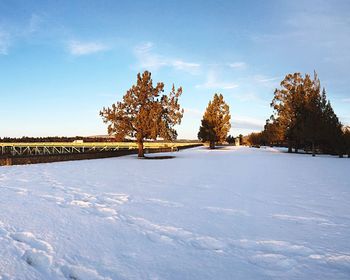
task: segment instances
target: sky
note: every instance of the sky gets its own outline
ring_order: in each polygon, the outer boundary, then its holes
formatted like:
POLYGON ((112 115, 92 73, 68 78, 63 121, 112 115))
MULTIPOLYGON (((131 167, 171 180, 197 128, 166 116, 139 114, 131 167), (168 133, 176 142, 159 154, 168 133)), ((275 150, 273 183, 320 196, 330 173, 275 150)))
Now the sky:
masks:
POLYGON ((181 125, 177 127, 179 138, 196 139, 201 118, 209 101, 215 93, 222 93, 230 108, 232 127, 230 133, 235 136, 261 130, 272 112, 270 105, 275 90, 288 72, 312 73, 316 71, 336 113, 344 124, 350 124, 350 88, 349 84, 350 52, 350 1, 218 1, 170 1, 105 1, 60 1, 0 0, 0 137, 43 136, 86 136, 107 134, 107 128, 98 113, 101 109, 118 101, 135 82, 137 73, 147 70, 151 71, 154 83, 161 81, 165 83, 165 94, 171 90, 172 85, 184 87, 180 102, 185 112, 181 125))

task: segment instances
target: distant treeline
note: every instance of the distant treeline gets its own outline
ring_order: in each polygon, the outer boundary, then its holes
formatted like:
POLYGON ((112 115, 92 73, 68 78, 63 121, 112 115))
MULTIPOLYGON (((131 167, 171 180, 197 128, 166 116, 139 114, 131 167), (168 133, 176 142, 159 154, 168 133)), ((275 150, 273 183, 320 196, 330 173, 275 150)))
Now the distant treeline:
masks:
POLYGON ((62 137, 58 136, 48 137, 27 137, 25 136, 20 138, 16 138, 8 137, 0 138, 0 142, 7 143, 23 143, 44 142, 71 142, 79 140, 83 140, 85 142, 116 142, 115 138, 109 137, 84 137, 80 136, 70 137, 62 137))
MULTIPOLYGON (((5 143, 33 143, 37 142, 41 143, 56 142, 70 142, 82 140, 82 141, 87 143, 96 142, 133 142, 136 140, 129 139, 125 139, 122 141, 117 141, 117 139, 113 137, 104 136, 94 137, 85 137, 81 136, 69 137, 62 137, 58 136, 48 137, 28 137, 24 136, 24 137, 17 138, 7 137, 1 138, 0 136, 0 142, 5 143)), ((178 139, 180 140, 176 140, 176 142, 183 143, 192 143, 196 142, 200 142, 196 140, 178 139)), ((155 141, 151 141, 154 142, 168 142, 170 141, 162 140, 159 140, 155 141)))
POLYGON ((350 155, 350 128, 343 125, 339 120, 332 107, 330 102, 327 98, 325 89, 321 90, 321 84, 315 72, 313 79, 307 73, 304 77, 299 73, 293 74, 288 74, 281 83, 281 88, 275 90, 273 99, 271 105, 274 111, 272 116, 267 120, 263 131, 257 133, 253 133, 248 136, 247 140, 250 145, 275 145, 288 147, 289 152, 295 151, 296 153, 300 149, 311 151, 314 156, 317 153, 322 153, 335 154, 341 157, 345 154, 350 155))

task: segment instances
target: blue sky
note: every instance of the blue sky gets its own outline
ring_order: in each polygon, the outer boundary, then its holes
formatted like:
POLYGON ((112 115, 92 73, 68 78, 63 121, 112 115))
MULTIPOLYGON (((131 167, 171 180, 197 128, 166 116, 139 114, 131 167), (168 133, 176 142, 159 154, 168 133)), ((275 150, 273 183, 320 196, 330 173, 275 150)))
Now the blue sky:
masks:
POLYGON ((178 127, 179 138, 196 138, 202 115, 209 101, 215 92, 222 93, 231 110, 232 120, 232 134, 247 133, 261 129, 272 111, 269 106, 275 89, 286 74, 295 72, 310 73, 316 70, 334 108, 343 123, 350 124, 350 89, 348 76, 350 71, 350 1, 169 1, 32 1, 0 0, 0 137, 8 136, 87 135, 106 134, 106 128, 98 114, 101 108, 121 99, 123 95, 135 82, 137 73, 146 70, 151 70, 154 82, 163 81, 168 92, 173 84, 184 87, 181 103, 185 110, 182 126, 178 127))

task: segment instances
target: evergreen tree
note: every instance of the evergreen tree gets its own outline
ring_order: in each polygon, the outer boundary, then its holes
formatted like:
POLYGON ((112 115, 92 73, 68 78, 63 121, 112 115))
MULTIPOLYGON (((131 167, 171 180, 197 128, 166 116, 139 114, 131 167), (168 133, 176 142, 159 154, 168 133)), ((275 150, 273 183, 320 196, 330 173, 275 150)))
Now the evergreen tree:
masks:
POLYGON ((348 126, 343 128, 343 136, 345 147, 345 154, 347 154, 349 159, 350 157, 350 126, 348 126))
POLYGON ((264 145, 265 143, 264 136, 263 132, 252 132, 254 133, 250 133, 247 137, 247 144, 251 146, 257 146, 264 145))
POLYGON ((304 99, 301 105, 301 112, 299 121, 301 129, 299 137, 304 146, 311 144, 312 154, 315 157, 315 152, 316 146, 319 142, 322 135, 323 103, 321 98, 326 98, 325 91, 322 92, 324 93, 321 97, 320 92, 320 83, 317 77, 317 75, 315 72, 313 81, 311 81, 310 76, 306 74, 303 84, 304 99))
POLYGON ((225 102, 223 98, 222 94, 215 94, 213 100, 209 102, 201 122, 201 126, 199 130, 198 137, 201 141, 210 143, 210 147, 211 149, 215 148, 215 142, 224 142, 231 127, 230 119, 229 106, 225 102))
POLYGON ((239 136, 239 145, 243 145, 244 143, 244 139, 242 134, 239 134, 238 138, 239 136))
POLYGON ((140 72, 137 76, 137 83, 130 88, 123 97, 123 101, 119 102, 107 108, 103 108, 100 112, 104 122, 108 124, 108 133, 115 136, 118 140, 124 140, 125 137, 136 138, 138 145, 138 157, 144 157, 143 143, 145 139, 155 139, 160 137, 166 140, 175 140, 177 136, 177 132, 174 128, 175 124, 180 124, 183 116, 183 111, 178 103, 178 99, 182 93, 181 87, 176 90, 173 85, 172 90, 168 95, 161 95, 164 90, 164 84, 159 82, 154 88, 150 72, 146 71, 141 75, 140 72))
POLYGON ((235 137, 231 135, 228 135, 226 139, 226 143, 227 141, 230 145, 231 144, 235 143, 235 137))
POLYGON ((276 118, 279 122, 283 129, 285 138, 288 142, 289 149, 290 153, 293 145, 297 151, 299 144, 299 137, 301 129, 299 120, 301 119, 303 95, 303 79, 300 73, 295 73, 293 74, 288 74, 285 78, 281 83, 281 89, 276 89, 274 93, 274 97, 271 104, 275 112, 276 118))
POLYGON ((339 120, 332 107, 330 101, 327 102, 323 111, 322 122, 322 134, 324 149, 328 152, 337 154, 341 157, 343 156, 344 148, 342 125, 339 120))
MULTIPOLYGON (((325 152, 336 153, 340 155, 345 148, 343 137, 342 126, 331 105, 326 96, 326 92, 323 88, 322 95, 320 92, 320 82, 315 72, 313 80, 307 73, 303 78, 299 72, 294 74, 288 74, 281 83, 281 89, 276 89, 274 97, 271 104, 274 110, 274 114, 271 119, 273 119, 273 124, 278 124, 279 128, 283 131, 283 137, 288 143, 289 151, 294 147, 297 153, 298 148, 302 147, 306 148, 311 146, 312 154, 315 155, 316 146, 321 147, 325 152)), ((265 132, 268 136, 271 132, 268 131, 269 126, 265 126, 265 132)))
POLYGON ((259 144, 270 145, 280 144, 284 142, 284 133, 280 124, 272 115, 270 119, 266 121, 266 123, 262 132, 261 139, 262 143, 259 144))

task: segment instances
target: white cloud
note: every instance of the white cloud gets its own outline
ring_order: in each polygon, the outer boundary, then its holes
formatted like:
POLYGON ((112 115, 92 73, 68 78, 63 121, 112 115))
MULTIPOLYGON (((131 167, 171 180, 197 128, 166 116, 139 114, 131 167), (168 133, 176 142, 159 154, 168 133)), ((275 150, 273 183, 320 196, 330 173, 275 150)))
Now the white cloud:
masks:
POLYGON ((346 103, 350 103, 350 98, 345 98, 341 99, 342 102, 346 103))
POLYGON ((200 67, 200 64, 196 63, 185 62, 185 61, 180 60, 176 60, 171 62, 171 65, 180 70, 183 70, 191 72, 192 70, 194 71, 200 67))
POLYGON ((232 117, 232 120, 231 125, 233 129, 249 129, 253 131, 258 131, 262 130, 265 124, 265 121, 262 120, 249 117, 241 116, 237 116, 239 117, 232 117))
POLYGON ((321 60, 323 59, 327 62, 333 62, 342 65, 345 63, 348 65, 349 58, 348 51, 350 44, 350 20, 346 8, 340 11, 341 5, 332 5, 330 1, 322 3, 323 8, 320 10, 315 9, 315 7, 307 7, 306 1, 303 1, 304 8, 303 12, 297 12, 286 15, 280 23, 283 31, 270 33, 252 35, 251 38, 254 42, 269 48, 269 51, 277 51, 283 48, 284 52, 289 51, 288 56, 292 60, 294 55, 300 55, 300 52, 311 61, 321 60))
POLYGON ((28 32, 31 33, 38 31, 39 27, 43 22, 44 21, 42 17, 36 14, 32 14, 29 23, 28 28, 28 32))
POLYGON ((261 102, 261 100, 258 96, 258 95, 252 92, 246 91, 242 92, 244 93, 237 92, 234 96, 234 98, 241 102, 253 102, 251 101, 257 102, 261 102))
POLYGON ((184 108, 184 114, 186 117, 193 118, 201 118, 203 114, 203 112, 195 108, 184 108))
POLYGON ((281 79, 281 77, 270 77, 272 78, 262 75, 257 75, 254 77, 257 82, 263 83, 267 83, 276 81, 280 81, 281 79))
POLYGON ((0 29, 0 55, 7 55, 8 53, 8 49, 10 46, 10 37, 8 33, 0 29))
POLYGON ((105 51, 111 48, 110 47, 102 43, 96 42, 88 42, 74 41, 70 41, 68 44, 68 48, 70 53, 77 56, 86 55, 104 51, 105 51))
POLYGON ((195 87, 197 88, 212 89, 224 90, 237 88, 238 86, 239 85, 233 82, 224 82, 217 79, 216 74, 212 71, 210 71, 207 76, 207 79, 205 83, 196 85, 195 87))
POLYGON ((268 88, 273 89, 279 86, 280 82, 283 78, 281 77, 271 77, 263 75, 256 75, 252 77, 252 79, 251 83, 257 83, 263 86, 268 88))
POLYGON ((244 62, 236 62, 228 64, 229 67, 237 69, 237 68, 241 68, 242 69, 247 67, 248 65, 244 62))
POLYGON ((141 68, 145 68, 151 70, 157 70, 160 68, 168 65, 168 62, 163 58, 157 54, 153 53, 152 50, 154 46, 152 42, 146 42, 135 47, 134 52, 136 56, 139 61, 139 65, 141 68))
POLYGON ((14 44, 24 39, 28 39, 34 32, 38 31, 40 25, 43 21, 42 17, 35 14, 32 14, 29 20, 26 24, 20 25, 15 24, 3 23, 0 27, 0 55, 7 55, 9 52, 9 48, 14 44))
POLYGON ((150 51, 154 46, 155 45, 151 42, 144 42, 146 43, 139 44, 139 45, 135 47, 135 52, 138 53, 146 53, 150 51))
POLYGON ((187 72, 191 74, 197 74, 200 68, 200 64, 192 62, 188 62, 181 59, 176 59, 163 56, 154 52, 154 44, 150 42, 146 42, 135 47, 134 52, 139 62, 139 67, 144 68, 151 70, 157 70, 163 67, 171 67, 175 69, 187 72))

